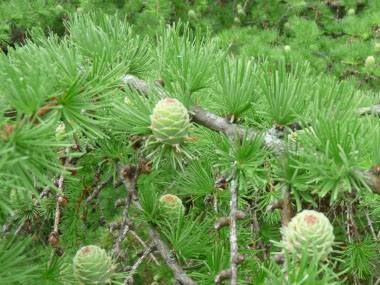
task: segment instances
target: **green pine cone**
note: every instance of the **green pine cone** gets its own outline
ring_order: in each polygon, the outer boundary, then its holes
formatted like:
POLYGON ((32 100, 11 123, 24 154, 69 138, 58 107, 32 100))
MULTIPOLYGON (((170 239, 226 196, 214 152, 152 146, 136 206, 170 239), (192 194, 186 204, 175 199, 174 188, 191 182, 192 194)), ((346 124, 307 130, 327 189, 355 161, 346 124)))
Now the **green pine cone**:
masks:
POLYGON ((177 219, 181 212, 183 213, 184 211, 184 207, 180 198, 174 195, 169 194, 162 196, 159 200, 159 208, 162 215, 164 217, 168 219, 173 220, 177 219))
POLYGON ((64 136, 66 133, 66 127, 64 123, 61 124, 56 128, 55 135, 58 141, 60 141, 64 140, 64 136))
POLYGON ((380 52, 380 43, 376 43, 375 46, 375 51, 380 52))
POLYGON ((332 247, 334 240, 333 228, 330 222, 324 214, 313 210, 305 210, 293 217, 287 227, 282 229, 283 240, 282 241, 282 246, 290 252, 301 256, 303 250, 306 248, 308 252, 312 255, 315 253, 321 254, 321 260, 323 261, 327 259, 328 254, 332 251, 332 247))
POLYGON ((188 17, 193 20, 196 20, 197 16, 194 10, 189 10, 188 13, 188 17))
POLYGON ((376 61, 375 60, 374 56, 368 56, 365 61, 365 66, 367 67, 371 67, 375 66, 376 61))
POLYGON ((244 17, 245 15, 245 10, 244 12, 243 8, 239 9, 238 8, 237 12, 240 17, 244 17))
POLYGON ((355 15, 356 12, 355 9, 352 8, 348 10, 347 15, 351 16, 355 15))
POLYGON ((158 141, 168 145, 176 146, 182 143, 188 139, 188 135, 190 127, 190 122, 188 112, 181 102, 175 99, 169 98, 165 98, 157 103, 153 111, 153 113, 150 117, 151 121, 151 128, 153 133, 158 141))
POLYGON ((75 277, 83 284, 105 284, 110 282, 113 274, 114 266, 111 257, 107 255, 104 249, 94 245, 88 245, 90 246, 85 246, 78 250, 73 260, 73 268, 75 277))

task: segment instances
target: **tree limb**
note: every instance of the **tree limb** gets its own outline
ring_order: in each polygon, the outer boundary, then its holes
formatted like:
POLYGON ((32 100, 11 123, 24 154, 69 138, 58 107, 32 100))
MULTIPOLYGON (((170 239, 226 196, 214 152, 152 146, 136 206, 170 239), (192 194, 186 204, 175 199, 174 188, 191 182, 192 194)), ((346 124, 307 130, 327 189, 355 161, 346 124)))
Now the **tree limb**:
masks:
MULTIPOLYGON (((238 132, 241 139, 245 133, 245 128, 236 124, 229 123, 226 119, 219 116, 211 112, 205 110, 199 106, 191 105, 189 109, 193 114, 192 119, 194 122, 204 126, 212 130, 223 133, 233 140, 236 138, 236 129, 238 132)), ((268 147, 278 153, 282 153, 287 147, 287 143, 279 138, 279 133, 283 134, 274 128, 272 128, 265 133, 264 146, 268 147)), ((380 182, 379 173, 374 174, 369 171, 365 171, 358 169, 354 169, 355 173, 363 176, 365 182, 369 187, 373 193, 380 195, 380 182)), ((123 80, 126 84, 147 96, 149 89, 148 84, 144 81, 130 75, 126 75, 123 80)), ((160 94, 165 95, 164 90, 157 84, 153 86, 160 94)), ((259 133, 251 129, 248 129, 248 137, 254 136, 259 133)))
MULTIPOLYGON (((149 235, 161 256, 172 271, 176 280, 184 285, 196 285, 197 283, 187 276, 175 258, 175 256, 172 256, 169 249, 165 243, 161 238, 159 233, 152 225, 149 230, 149 235)), ((143 164, 138 163, 132 179, 129 179, 127 175, 121 171, 119 171, 121 177, 128 194, 128 197, 131 197, 130 201, 138 210, 143 211, 144 210, 138 200, 137 189, 137 181, 138 177, 141 172, 140 165, 143 164)), ((124 218, 124 212, 123 215, 124 218)))
POLYGON ((230 257, 231 279, 231 285, 238 285, 238 272, 237 268, 238 264, 238 255, 237 232, 237 222, 236 215, 238 207, 238 189, 239 187, 234 177, 231 182, 230 195, 230 257))
POLYGON ((371 107, 367 107, 359 108, 356 112, 360 115, 369 115, 373 114, 377 116, 378 117, 380 117, 380 104, 377 104, 371 107))
POLYGON ((136 272, 139 267, 146 258, 154 249, 154 245, 152 244, 150 244, 145 250, 144 252, 132 267, 131 270, 130 276, 127 278, 125 280, 123 284, 127 284, 133 282, 133 276, 136 272))
MULTIPOLYGON (((243 140, 246 128, 233 123, 229 123, 227 119, 219 116, 211 112, 205 110, 199 106, 191 105, 189 109, 193 114, 192 121, 199 124, 204 126, 214 131, 218 132, 222 132, 230 138, 234 140, 236 139, 236 132, 237 130, 241 141, 243 140)), ((278 152, 282 152, 285 148, 285 143, 278 138, 279 131, 274 128, 272 128, 265 133, 264 138, 264 146, 271 148, 278 152)), ((260 133, 251 129, 248 129, 248 138, 253 138, 260 133)))
POLYGON ((283 226, 287 226, 289 223, 292 217, 292 212, 291 201, 290 192, 287 185, 284 185, 282 188, 282 204, 280 212, 281 216, 282 224, 283 226))
MULTIPOLYGON (((157 230, 152 227, 151 227, 149 231, 149 235, 152 239, 157 249, 161 256, 165 261, 168 267, 170 268, 174 275, 175 279, 184 285, 196 285, 197 283, 190 278, 186 274, 180 266, 175 258, 170 253, 169 249, 162 239, 161 238, 157 230)), ((134 205, 139 204, 137 201, 133 201, 134 205)))

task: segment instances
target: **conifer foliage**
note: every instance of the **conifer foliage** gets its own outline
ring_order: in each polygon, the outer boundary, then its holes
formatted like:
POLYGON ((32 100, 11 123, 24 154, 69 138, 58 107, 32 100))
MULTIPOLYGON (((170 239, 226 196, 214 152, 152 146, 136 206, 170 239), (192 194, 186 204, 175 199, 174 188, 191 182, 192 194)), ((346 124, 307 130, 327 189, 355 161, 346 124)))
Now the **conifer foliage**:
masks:
MULTIPOLYGON (((315 75, 309 63, 294 63, 285 59, 232 56, 217 40, 190 28, 189 24, 161 25, 156 37, 140 37, 127 22, 101 13, 71 14, 65 25, 67 32, 64 37, 34 31, 24 45, 8 49, 7 54, 0 54, 0 220, 3 225, 0 242, 0 284, 201 284, 378 284, 380 277, 380 228, 379 109, 372 93, 359 92, 354 82, 337 80, 335 76, 315 75)), ((246 16, 242 5, 238 12, 240 17, 246 16)))

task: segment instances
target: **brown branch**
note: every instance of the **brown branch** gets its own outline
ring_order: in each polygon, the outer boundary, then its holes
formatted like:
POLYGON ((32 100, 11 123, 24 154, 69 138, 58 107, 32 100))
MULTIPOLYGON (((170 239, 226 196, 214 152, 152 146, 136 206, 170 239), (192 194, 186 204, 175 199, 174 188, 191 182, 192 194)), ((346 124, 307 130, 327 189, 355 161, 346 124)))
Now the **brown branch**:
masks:
POLYGON ((245 2, 243 6, 243 10, 246 10, 246 8, 248 4, 249 0, 245 0, 245 2))
POLYGON ((105 188, 112 180, 113 179, 113 175, 110 175, 108 178, 99 185, 96 188, 91 194, 85 201, 85 204, 88 205, 93 199, 97 198, 101 190, 105 188))
POLYGON ((346 191, 345 196, 345 198, 344 199, 346 203, 346 213, 347 217, 346 221, 347 227, 347 236, 350 243, 352 243, 354 242, 352 234, 353 233, 358 241, 360 242, 360 236, 358 232, 358 227, 355 222, 354 218, 354 214, 352 206, 352 201, 350 200, 350 196, 346 191), (350 228, 351 226, 351 230, 350 228))
POLYGON ((141 168, 137 166, 137 167, 130 165, 126 165, 121 168, 120 173, 120 174, 123 179, 123 183, 128 192, 128 193, 132 198, 134 200, 138 200, 137 189, 136 185, 137 181, 137 179, 141 171, 141 168))
POLYGON ((266 211, 268 212, 272 212, 276 209, 280 209, 282 208, 283 200, 284 199, 280 199, 273 201, 271 204, 266 207, 266 211))
MULTIPOLYGON (((53 231, 49 234, 49 238, 48 239, 49 243, 52 247, 52 249, 47 266, 48 270, 50 266, 53 258, 54 257, 55 249, 58 248, 60 243, 59 238, 59 223, 61 215, 61 208, 62 202, 63 200, 58 198, 62 195, 58 193, 57 198, 56 207, 56 211, 53 231)), ((64 191, 64 179, 65 179, 63 175, 61 175, 58 181, 58 189, 62 194, 64 191)))
POLYGON ((215 212, 216 213, 218 213, 219 212, 218 207, 218 193, 217 189, 219 189, 223 190, 227 189, 228 185, 227 179, 229 175, 228 173, 223 173, 225 174, 220 175, 217 176, 214 184, 214 195, 210 194, 207 197, 206 195, 205 202, 207 207, 208 205, 208 203, 212 201, 215 212))
POLYGON ((237 265, 238 255, 237 232, 237 220, 236 216, 238 209, 238 190, 239 186, 237 183, 236 178, 233 178, 231 182, 230 191, 230 258, 231 280, 231 285, 238 285, 238 272, 237 265))
POLYGON ((17 236, 18 234, 23 228, 26 224, 27 222, 27 220, 26 220, 22 222, 16 230, 14 234, 14 236, 17 236))
MULTIPOLYGON (((161 256, 164 260, 173 273, 176 280, 184 285, 196 285, 196 282, 189 277, 185 273, 175 258, 170 253, 169 249, 165 243, 161 238, 159 233, 152 225, 149 229, 149 235, 161 256)), ((138 200, 137 191, 137 182, 139 175, 141 172, 141 166, 144 164, 138 163, 132 179, 131 179, 121 171, 121 167, 119 165, 119 174, 123 181, 124 186, 128 192, 127 197, 132 197, 129 201, 140 211, 144 211, 141 205, 138 200), (133 195, 135 195, 134 199, 133 195)), ((145 159, 141 156, 140 154, 140 159, 145 159)), ((123 218, 124 216, 125 212, 123 212, 123 218)))
MULTIPOLYGON (((200 107, 195 105, 191 105, 189 109, 193 114, 192 120, 197 123, 206 127, 210 128, 212 130, 224 133, 229 137, 234 140, 236 139, 236 129, 237 129, 241 140, 244 138, 245 128, 236 124, 229 123, 227 119, 214 114, 211 112, 207 111, 200 107)), ((142 94, 148 97, 149 89, 148 84, 144 81, 130 75, 125 75, 122 80, 127 83, 130 87, 135 89, 142 94)), ((280 140, 269 130, 265 135, 265 140, 264 145, 275 149, 280 150, 284 148, 284 142, 280 140)), ((250 129, 248 131, 248 137, 250 138, 255 136, 260 133, 250 129)), ((154 87, 160 94, 165 95, 164 90, 156 83, 154 87)))
POLYGON ((371 231, 373 239, 376 240, 377 240, 377 237, 373 227, 373 224, 366 210, 364 208, 363 210, 365 215, 367 219, 367 221, 371 231))
POLYGON ((120 223, 120 228, 118 236, 115 244, 112 251, 114 256, 119 256, 121 252, 121 245, 126 236, 128 232, 131 228, 133 224, 128 218, 131 199, 138 201, 137 188, 137 181, 140 174, 144 165, 141 161, 145 159, 140 151, 139 156, 139 161, 137 166, 129 165, 123 166, 117 165, 117 169, 127 192, 127 197, 123 200, 118 200, 116 204, 119 206, 124 206, 122 216, 120 223))
POLYGON ((2 226, 2 232, 5 233, 10 232, 16 220, 17 220, 15 216, 12 216, 8 218, 7 223, 2 226))
POLYGON ((271 212, 272 212, 276 209, 280 209, 280 213, 283 226, 287 226, 290 221, 292 217, 292 211, 291 204, 290 191, 286 188, 289 186, 285 185, 282 188, 281 192, 282 194, 282 198, 274 201, 269 205, 266 207, 266 211, 271 212))
MULTIPOLYGON (((57 252, 60 243, 59 238, 59 222, 62 215, 61 212, 61 208, 67 205, 68 201, 67 197, 64 194, 64 183, 65 179, 64 175, 60 175, 58 182, 58 190, 59 194, 57 194, 56 199, 57 200, 56 205, 56 211, 53 231, 49 235, 48 240, 50 245, 52 246, 52 250, 49 259, 47 267, 48 269, 50 266, 55 252, 57 252)), ((65 167, 71 166, 75 167, 75 165, 78 159, 71 157, 61 157, 62 162, 65 167)), ((66 148, 67 149, 61 153, 63 154, 69 154, 69 148, 66 148)), ((83 155, 87 153, 88 148, 86 146, 86 151, 83 155)), ((75 147, 77 149, 80 147, 76 144, 75 147)))
MULTIPOLYGON (((143 245, 144 248, 147 248, 147 246, 145 242, 139 237, 135 231, 131 230, 129 232, 139 241, 141 245, 143 245)), ((150 256, 154 263, 158 266, 160 266, 160 264, 156 258, 153 254, 154 253, 150 253, 150 256)))
POLYGON ((238 217, 243 219, 247 219, 247 215, 243 212, 238 210, 238 190, 239 186, 236 181, 236 177, 231 180, 230 191, 230 216, 219 219, 215 224, 214 228, 217 230, 224 226, 230 226, 230 268, 222 271, 215 277, 215 282, 221 282, 222 280, 229 279, 231 280, 230 285, 237 285, 238 279, 238 272, 237 268, 239 263, 241 263, 241 259, 238 254, 237 233, 237 221, 238 217))
MULTIPOLYGON (((245 128, 234 124, 229 123, 226 119, 218 116, 208 111, 203 110, 201 107, 192 105, 189 109, 195 113, 193 121, 211 129, 212 130, 221 132, 225 134, 232 139, 235 139, 235 130, 238 129, 241 140, 244 135, 245 128)), ((278 153, 282 153, 286 148, 287 142, 278 139, 278 132, 273 128, 265 133, 265 139, 264 146, 269 147, 278 153)), ((379 173, 375 173, 372 171, 365 171, 358 169, 354 169, 354 172, 364 177, 364 181, 369 187, 373 193, 380 195, 380 182, 379 173)), ((252 130, 248 130, 249 137, 253 136, 258 134, 252 130)))
POLYGON ((108 178, 99 185, 97 185, 99 181, 94 181, 90 186, 84 189, 82 194, 80 198, 77 202, 77 207, 76 212, 78 215, 81 203, 87 193, 95 184, 96 188, 86 200, 85 199, 82 215, 83 224, 82 226, 84 230, 86 228, 86 224, 88 209, 88 207, 92 200, 98 196, 101 190, 107 186, 112 180, 114 175, 110 175, 108 178))
POLYGON ((125 238, 128 232, 131 227, 131 223, 128 218, 130 205, 130 195, 127 195, 126 202, 123 209, 122 218, 119 224, 120 224, 120 228, 118 236, 112 251, 114 256, 117 257, 120 255, 121 249, 121 245, 125 238))
POLYGON ((292 217, 292 210, 291 203, 290 190, 289 190, 287 185, 284 185, 282 188, 282 204, 280 212, 281 216, 282 224, 283 226, 287 226, 289 223, 292 217))
MULTIPOLYGON (((58 230, 59 225, 59 221, 61 216, 61 211, 60 213, 62 202, 63 200, 59 198, 62 197, 61 194, 58 194, 57 197, 56 212, 54 226, 54 232, 58 234, 59 228, 58 230)), ((61 193, 65 192, 64 191, 64 181, 65 179, 63 175, 61 175, 58 181, 58 188, 61 193)))
MULTIPOLYGON (((236 139, 236 132, 238 132, 240 140, 243 140, 245 133, 246 128, 229 122, 226 118, 221 117, 211 112, 207 111, 200 107, 195 105, 191 105, 189 110, 193 113, 192 121, 199 124, 204 126, 214 131, 218 132, 222 132, 230 138, 234 140, 236 139)), ((273 129, 271 129, 265 133, 264 138, 264 142, 263 146, 266 146, 281 152, 284 150, 285 143, 278 138, 275 134, 277 132, 273 129)), ((255 131, 251 129, 248 130, 247 138, 253 138, 261 133, 255 131)))
POLYGON ((230 224, 230 218, 228 217, 223 217, 219 219, 215 222, 214 227, 214 229, 217 230, 221 229, 222 227, 229 226, 230 224))
POLYGON ((230 268, 228 269, 223 270, 218 274, 217 274, 214 280, 217 283, 219 283, 223 281, 231 278, 232 274, 232 272, 230 268))
POLYGON ((219 188, 226 189, 228 184, 227 185, 227 181, 226 181, 229 175, 230 174, 226 173, 218 177, 217 178, 214 184, 214 188, 219 188))
POLYGON ((356 112, 360 115, 369 115, 373 114, 379 117, 380 117, 380 104, 377 104, 371 107, 367 107, 359 108, 356 112))
POLYGON ((362 170, 358 169, 354 169, 355 173, 362 176, 364 179, 364 181, 370 189, 374 194, 380 195, 380 183, 379 172, 376 168, 378 167, 375 167, 367 171, 362 170))
MULTIPOLYGON (((215 230, 219 230, 221 228, 225 226, 230 226, 231 222, 230 217, 222 217, 215 222, 214 227, 215 230)), ((236 211, 235 216, 237 220, 244 220, 248 219, 248 214, 242 211, 236 211)))
MULTIPOLYGON (((166 263, 173 273, 175 278, 179 282, 184 285, 196 285, 197 283, 190 278, 186 274, 178 263, 175 257, 172 256, 169 249, 165 243, 161 238, 159 233, 152 225, 149 229, 149 235, 152 240, 156 246, 157 250, 166 263)), ((132 203, 139 211, 144 211, 141 205, 138 200, 133 200, 132 203)))
MULTIPOLYGON (((185 273, 178 263, 175 258, 172 257, 168 248, 165 243, 161 238, 157 230, 150 226, 149 235, 153 243, 162 257, 165 261, 168 266, 172 271, 176 280, 180 282, 184 285, 194 285, 197 283, 189 277, 185 273)), ((119 170, 120 176, 127 191, 127 197, 132 197, 129 200, 138 210, 143 211, 142 207, 138 200, 137 189, 137 181, 139 176, 141 172, 141 168, 144 164, 139 161, 144 159, 140 153, 140 158, 132 177, 123 172, 121 167, 119 170)), ((122 220, 126 215, 127 211, 125 209, 122 220)), ((126 205, 124 209, 128 208, 126 205)))
POLYGON ((123 284, 132 284, 134 283, 133 278, 133 276, 136 272, 139 267, 149 254, 151 254, 152 251, 154 251, 155 247, 153 243, 151 243, 145 250, 144 252, 132 267, 131 269, 130 276, 126 278, 123 284))
POLYGON ((117 169, 127 192, 126 198, 119 205, 124 206, 121 220, 119 223, 119 227, 120 229, 115 243, 112 252, 115 257, 119 257, 121 252, 121 245, 127 234, 133 224, 128 218, 131 201, 131 199, 138 199, 137 193, 136 188, 137 190, 137 181, 141 170, 140 166, 139 168, 140 162, 137 167, 127 166, 123 166, 117 165, 117 169), (134 168, 133 173, 129 172, 126 176, 125 170, 127 167, 134 168))
POLYGON ((249 215, 245 212, 238 210, 237 210, 235 214, 237 220, 244 220, 248 219, 249 215))
MULTIPOLYGON (((149 231, 149 235, 156 246, 159 253, 173 273, 175 278, 180 284, 187 285, 196 285, 197 283, 190 278, 186 274, 180 266, 175 258, 170 254, 170 250, 169 249, 165 243, 161 238, 160 235, 157 230, 152 227, 151 227, 149 231)), ((141 208, 141 206, 138 201, 133 201, 134 206, 135 205, 140 205, 141 208)))

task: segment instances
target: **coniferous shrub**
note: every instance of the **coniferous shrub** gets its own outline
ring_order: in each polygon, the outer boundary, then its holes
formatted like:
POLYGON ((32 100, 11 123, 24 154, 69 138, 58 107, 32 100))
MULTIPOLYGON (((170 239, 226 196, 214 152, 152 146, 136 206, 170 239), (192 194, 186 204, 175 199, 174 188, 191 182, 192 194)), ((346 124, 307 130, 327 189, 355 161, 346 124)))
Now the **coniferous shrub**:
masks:
MULTIPOLYGON (((52 33, 46 36, 43 30, 34 30, 21 46, 9 47, 0 57, 0 214, 2 225, 0 261, 0 284, 41 284, 45 283, 78 284, 81 276, 115 284, 213 284, 218 281, 233 284, 375 284, 380 277, 379 230, 380 173, 378 99, 368 88, 376 87, 376 64, 365 64, 366 50, 360 52, 361 67, 375 80, 359 90, 356 79, 340 80, 335 73, 318 73, 317 62, 303 60, 311 54, 294 54, 295 44, 286 54, 271 44, 282 34, 274 30, 262 30, 252 36, 260 38, 261 51, 270 46, 266 52, 244 50, 232 55, 223 42, 221 34, 214 36, 190 24, 165 25, 157 17, 157 34, 137 32, 127 20, 97 12, 88 14, 81 10, 64 22, 67 33, 61 37, 52 33), (292 218, 304 209, 316 215, 303 221, 314 227, 315 217, 322 217, 327 233, 305 235, 308 229, 292 234, 292 218), (162 196, 178 203, 169 210, 178 209, 173 220, 162 205, 162 196), (332 247, 320 253, 317 246, 324 243, 316 238, 335 237, 332 247), (85 258, 78 271, 76 252, 88 253, 94 248, 94 258, 85 258), (285 234, 291 235, 296 252, 281 244, 285 234), (162 107, 160 102, 176 104, 162 107)), ((300 50, 314 42, 322 44, 325 39, 318 22, 305 19, 305 15, 315 12, 306 1, 284 1, 293 17, 289 22, 288 32, 300 50)), ((376 4, 347 2, 342 7, 362 7, 347 17, 338 7, 314 5, 340 20, 363 13, 371 14, 376 4)), ((270 5, 266 14, 256 18, 269 26, 276 26, 280 12, 270 5)), ((242 3, 237 12, 240 22, 251 15, 242 3)), ((209 1, 198 1, 206 4, 198 10, 208 14, 209 1)), ((82 1, 81 6, 90 8, 96 2, 82 1)), ((233 2, 223 1, 219 8, 233 6, 233 2)), ((363 33, 377 21, 374 17, 371 25, 364 25, 363 33)), ((172 7, 162 0, 160 9, 172 7)), ((122 1, 111 1, 122 9, 122 1)), ((334 59, 336 69, 343 63, 334 59)), ((249 37, 242 29, 239 36, 249 37)), ((227 16, 223 21, 233 23, 227 16)))

